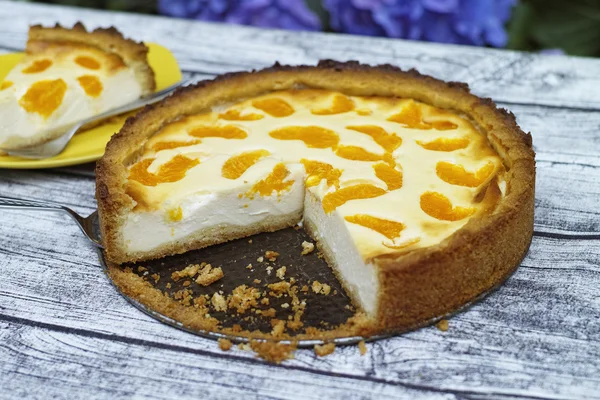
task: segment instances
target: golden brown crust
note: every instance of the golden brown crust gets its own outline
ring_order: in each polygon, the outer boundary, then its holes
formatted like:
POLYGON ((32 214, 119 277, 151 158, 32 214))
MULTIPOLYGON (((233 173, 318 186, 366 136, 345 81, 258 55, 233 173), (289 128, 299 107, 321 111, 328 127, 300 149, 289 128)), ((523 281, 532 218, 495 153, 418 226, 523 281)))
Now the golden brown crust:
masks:
POLYGON ((95 47, 107 53, 120 57, 127 66, 132 68, 138 81, 141 85, 143 95, 151 93, 155 90, 155 80, 154 73, 148 63, 147 57, 148 47, 142 43, 127 39, 114 27, 106 28, 99 28, 88 32, 82 23, 78 22, 70 29, 57 25, 53 27, 45 27, 38 25, 30 27, 26 51, 28 53, 34 53, 38 48, 46 43, 70 43, 91 46, 95 47))
POLYGON ((178 90, 174 95, 128 119, 124 127, 109 142, 105 155, 97 165, 97 195, 102 232, 109 261, 118 263, 128 261, 127 256, 120 248, 120 239, 116 230, 133 207, 133 201, 125 192, 128 163, 134 161, 145 141, 167 123, 184 115, 193 115, 214 106, 274 91, 300 87, 334 90, 350 95, 365 96, 371 95, 410 98, 467 116, 486 136, 504 161, 507 172, 507 193, 493 214, 471 219, 469 223, 438 245, 403 254, 390 254, 373 259, 380 278, 380 292, 376 331, 397 331, 416 326, 433 317, 453 311, 501 282, 516 268, 527 250, 532 236, 535 174, 535 164, 530 135, 521 131, 511 113, 499 108, 489 99, 482 99, 471 94, 466 84, 441 81, 414 71, 403 71, 390 65, 370 66, 352 62, 342 63, 326 60, 315 66, 274 66, 265 70, 230 74, 178 90))

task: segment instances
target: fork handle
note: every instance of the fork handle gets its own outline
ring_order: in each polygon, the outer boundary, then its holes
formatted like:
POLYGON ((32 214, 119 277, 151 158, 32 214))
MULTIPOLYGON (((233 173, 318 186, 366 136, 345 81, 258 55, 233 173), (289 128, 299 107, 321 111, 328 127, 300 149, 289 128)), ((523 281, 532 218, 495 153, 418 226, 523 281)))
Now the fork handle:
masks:
POLYGON ((46 201, 35 200, 29 199, 23 199, 0 196, 0 208, 12 208, 41 209, 46 210, 67 211, 65 206, 57 203, 46 201))

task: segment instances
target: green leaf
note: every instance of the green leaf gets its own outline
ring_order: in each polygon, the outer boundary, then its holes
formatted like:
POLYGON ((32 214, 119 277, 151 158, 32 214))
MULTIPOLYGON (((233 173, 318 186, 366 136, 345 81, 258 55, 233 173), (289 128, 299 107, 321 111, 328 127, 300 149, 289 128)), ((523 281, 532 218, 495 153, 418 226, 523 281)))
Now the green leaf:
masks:
POLYGON ((531 37, 544 48, 561 48, 570 54, 584 56, 600 56, 600 1, 596 0, 547 1, 535 0, 530 2, 535 9, 535 17, 532 22, 531 37))
POLYGON ((535 17, 535 9, 531 4, 522 2, 513 7, 512 16, 507 28, 509 39, 506 47, 511 49, 520 50, 531 50, 532 45, 530 40, 532 23, 535 17))

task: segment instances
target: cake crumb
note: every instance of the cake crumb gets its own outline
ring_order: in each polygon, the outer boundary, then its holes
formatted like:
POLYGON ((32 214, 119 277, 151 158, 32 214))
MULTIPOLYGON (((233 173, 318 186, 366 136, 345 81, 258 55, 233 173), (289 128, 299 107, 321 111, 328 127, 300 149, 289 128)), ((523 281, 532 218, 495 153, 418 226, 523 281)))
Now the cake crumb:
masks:
POLYGON ((446 331, 449 329, 449 324, 448 320, 444 319, 442 319, 436 323, 436 327, 440 330, 445 332, 446 331))
POLYGON ((147 268, 146 268, 142 266, 138 266, 137 270, 139 271, 137 272, 141 272, 139 273, 147 271, 147 268))
POLYGON ((224 275, 221 267, 212 268, 211 264, 206 264, 199 273, 199 275, 195 281, 198 285, 199 284, 203 286, 207 286, 221 279, 224 275))
POLYGON ((328 295, 330 294, 331 288, 328 284, 322 283, 318 282, 320 281, 315 280, 312 284, 312 291, 317 294, 321 294, 328 295))
POLYGON ((289 303, 285 302, 287 303, 283 303, 281 306, 281 308, 287 309, 288 307, 289 309, 289 303))
POLYGON ((215 292, 212 297, 211 299, 211 303, 215 310, 218 311, 223 312, 227 310, 227 303, 225 297, 217 292, 215 292))
POLYGON ((276 314, 276 310, 274 308, 270 308, 267 310, 263 310, 261 313, 261 315, 268 318, 272 318, 275 317, 276 314))
POLYGON ((261 256, 257 258, 257 262, 263 262, 264 261, 264 257, 261 256))
POLYGON ((194 299, 194 302, 195 306, 200 307, 204 306, 207 303, 208 297, 207 295, 203 295, 194 299))
POLYGON ((267 250, 265 253, 265 256, 269 261, 274 262, 280 254, 277 252, 271 250, 267 250))
POLYGON ((221 350, 226 351, 230 350, 233 344, 229 339, 221 338, 218 339, 218 344, 221 350))
POLYGON ((307 241, 303 241, 302 243, 302 247, 303 249, 301 253, 301 255, 305 255, 309 254, 313 252, 315 247, 313 243, 307 241))
POLYGON ((265 269, 267 270, 267 274, 270 275, 271 275, 271 273, 273 269, 273 267, 271 266, 269 266, 265 269))
POLYGON ((180 279, 187 277, 192 278, 196 275, 201 267, 200 265, 196 264, 189 264, 186 268, 182 269, 183 270, 173 272, 171 275, 172 280, 176 282, 180 279))
POLYGON ((246 267, 246 269, 252 270, 253 267, 251 263, 249 263, 246 267))
POLYGON ((300 288, 301 292, 307 293, 309 290, 309 289, 307 285, 303 285, 301 289, 300 288))
POLYGON ((189 280, 187 280, 183 282, 183 286, 186 287, 190 285, 191 285, 191 281, 189 280))
POLYGON ((295 344, 283 344, 278 342, 258 341, 251 341, 250 346, 256 353, 258 357, 263 358, 264 360, 278 364, 287 359, 293 358, 297 345, 295 344))
POLYGON ((167 289, 171 289, 172 286, 170 282, 168 283, 167 283, 166 287, 167 289))
POLYGON ((260 296, 260 292, 258 289, 244 285, 240 285, 234 289, 232 293, 228 298, 228 306, 231 308, 235 308, 238 314, 242 314, 246 312, 249 308, 257 306, 257 300, 260 296))
POLYGON ((155 273, 150 276, 154 279, 155 285, 160 279, 160 275, 159 275, 156 273, 155 273))
POLYGON ((282 266, 282 267, 276 270, 276 275, 279 279, 283 280, 284 279, 287 268, 284 266, 282 266))
POLYGON ((284 281, 280 281, 280 282, 275 283, 267 285, 267 287, 272 291, 268 293, 271 296, 279 298, 280 297, 289 290, 290 286, 289 282, 284 281))
POLYGON ((315 345, 314 347, 314 351, 317 356, 322 357, 326 356, 333 353, 335 350, 335 343, 331 342, 333 343, 327 343, 323 345, 315 345))
POLYGON ((250 239, 249 238, 248 243, 252 244, 250 243, 253 243, 253 241, 254 240, 250 239))
POLYGON ((240 343, 237 345, 238 349, 245 351, 252 351, 252 348, 249 343, 240 343))
POLYGON ((270 320, 273 327, 272 333, 271 331, 272 336, 279 336, 283 334, 285 330, 285 321, 276 319, 270 320))
POLYGON ((260 284, 261 282, 262 281, 258 279, 254 279, 253 282, 255 284, 260 284))
POLYGON ((269 305, 270 302, 268 298, 264 297, 266 298, 261 299, 261 302, 260 303, 264 305, 269 305))
POLYGON ((361 340, 358 344, 359 351, 361 356, 364 356, 367 352, 367 348, 365 343, 364 340, 361 340))

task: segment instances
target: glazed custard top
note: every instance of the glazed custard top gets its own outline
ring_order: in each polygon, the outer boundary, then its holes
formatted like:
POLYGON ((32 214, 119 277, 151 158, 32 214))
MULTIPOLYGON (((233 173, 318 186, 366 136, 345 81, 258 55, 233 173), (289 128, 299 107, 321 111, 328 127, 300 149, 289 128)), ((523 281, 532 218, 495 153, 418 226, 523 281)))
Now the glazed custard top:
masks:
POLYGON ((343 218, 364 260, 390 252, 407 251, 439 243, 464 225, 474 216, 493 211, 505 189, 503 162, 486 139, 465 117, 409 99, 377 97, 355 97, 323 90, 299 89, 275 92, 196 115, 183 117, 165 126, 147 142, 139 159, 129 167, 127 193, 137 202, 133 212, 160 212, 173 223, 186 217, 178 205, 184 198, 199 192, 240 191, 238 197, 251 202, 258 196, 271 197, 274 202, 282 202, 293 184, 288 167, 292 164, 304 166, 306 189, 319 199, 326 214, 343 218))

